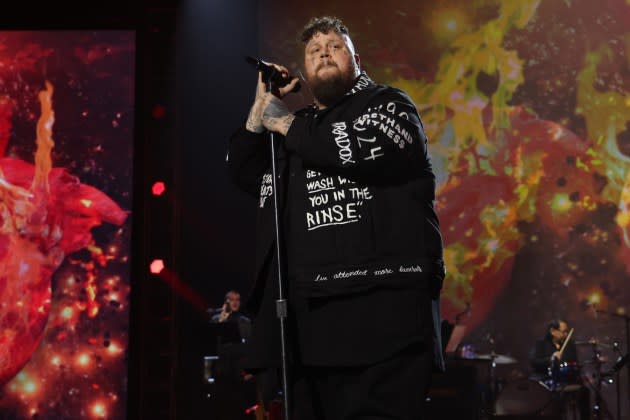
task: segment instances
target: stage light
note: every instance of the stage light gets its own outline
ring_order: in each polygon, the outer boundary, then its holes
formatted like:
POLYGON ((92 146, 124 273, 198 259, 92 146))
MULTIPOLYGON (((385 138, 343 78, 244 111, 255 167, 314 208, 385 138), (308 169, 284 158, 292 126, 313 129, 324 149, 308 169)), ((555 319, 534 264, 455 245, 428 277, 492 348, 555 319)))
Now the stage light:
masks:
POLYGON ((152 115, 154 119, 160 119, 165 117, 166 115, 166 108, 163 106, 158 104, 153 107, 152 111, 152 115))
POLYGON ((260 405, 256 404, 251 407, 250 407, 245 410, 245 414, 248 414, 255 413, 259 406, 260 405))
POLYGON ((165 267, 163 260, 159 259, 156 259, 152 261, 150 265, 150 269, 151 273, 156 274, 158 274, 162 272, 162 271, 165 267))
POLYGON ((162 195, 165 191, 166 190, 165 183, 160 181, 156 182, 155 182, 152 187, 152 191, 153 195, 158 196, 162 195))

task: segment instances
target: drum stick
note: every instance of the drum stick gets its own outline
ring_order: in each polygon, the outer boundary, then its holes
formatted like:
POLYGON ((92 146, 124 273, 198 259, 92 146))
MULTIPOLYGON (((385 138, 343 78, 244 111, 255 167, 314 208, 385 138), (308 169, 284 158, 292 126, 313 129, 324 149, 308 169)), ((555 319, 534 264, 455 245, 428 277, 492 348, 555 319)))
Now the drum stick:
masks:
POLYGON ((560 352, 560 358, 562 358, 562 356, 567 344, 571 338, 572 335, 574 331, 574 328, 572 328, 569 333, 562 346, 559 352, 560 352))

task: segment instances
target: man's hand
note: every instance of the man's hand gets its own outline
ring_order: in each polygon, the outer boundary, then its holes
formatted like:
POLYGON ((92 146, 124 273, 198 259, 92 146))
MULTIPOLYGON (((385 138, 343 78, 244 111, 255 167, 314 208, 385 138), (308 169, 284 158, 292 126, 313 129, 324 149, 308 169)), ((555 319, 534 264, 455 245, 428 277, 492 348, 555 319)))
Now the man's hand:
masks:
POLYGON ((551 358, 552 362, 554 359, 560 360, 561 356, 561 355, 560 351, 557 351, 552 354, 551 358))
POLYGON ((219 316, 218 322, 221 323, 226 321, 229 316, 228 308, 228 304, 226 303, 225 303, 222 308, 222 310, 219 316))
POLYGON ((262 120, 263 126, 270 131, 286 135, 295 117, 289 110, 286 105, 282 100, 270 93, 266 93, 262 120))
MULTIPOLYGON (((259 71, 258 81, 255 100, 250 112, 246 125, 246 129, 251 132, 260 133, 266 128, 271 131, 285 135, 292 122, 294 117, 280 98, 284 97, 288 93, 293 89, 298 82, 298 78, 293 78, 286 86, 278 88, 273 92, 267 92, 267 88, 262 79, 262 73, 259 71)), ((284 67, 271 63, 285 78, 289 78, 289 71, 284 67)))

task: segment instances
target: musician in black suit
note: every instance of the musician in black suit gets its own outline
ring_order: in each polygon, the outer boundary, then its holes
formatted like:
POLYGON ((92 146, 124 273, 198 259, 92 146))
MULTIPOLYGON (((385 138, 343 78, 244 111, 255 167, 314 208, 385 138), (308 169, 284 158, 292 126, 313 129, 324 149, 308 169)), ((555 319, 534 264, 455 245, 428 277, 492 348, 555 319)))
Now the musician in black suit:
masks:
POLYGON ((580 419, 590 419, 590 393, 582 380, 576 345, 572 337, 568 324, 564 319, 553 319, 547 326, 547 331, 543 338, 537 340, 530 353, 530 364, 533 372, 530 378, 546 385, 553 394, 553 410, 558 414, 566 414, 570 411, 578 411, 580 419))
POLYGON ((530 353, 530 362, 533 372, 543 377, 549 375, 549 370, 554 361, 565 362, 578 362, 576 346, 574 341, 569 340, 562 354, 560 351, 569 333, 568 323, 561 319, 554 319, 548 324, 546 333, 542 339, 537 340, 534 347, 530 353))
POLYGON ((240 337, 243 342, 249 339, 251 335, 251 319, 241 312, 241 296, 239 292, 235 290, 230 290, 225 295, 225 300, 220 312, 217 313, 211 317, 211 322, 216 323, 237 323, 240 337))

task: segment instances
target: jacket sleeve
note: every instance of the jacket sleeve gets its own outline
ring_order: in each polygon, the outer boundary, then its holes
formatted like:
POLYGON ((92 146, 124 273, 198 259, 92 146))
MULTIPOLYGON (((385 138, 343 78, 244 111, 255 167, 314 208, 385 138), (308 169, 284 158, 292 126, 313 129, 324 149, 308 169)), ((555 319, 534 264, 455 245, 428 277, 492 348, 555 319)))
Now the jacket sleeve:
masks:
POLYGON ((353 97, 344 111, 339 113, 339 119, 331 118, 312 119, 300 116, 296 116, 286 136, 285 145, 288 150, 299 155, 306 164, 326 171, 371 182, 382 181, 386 183, 407 179, 411 176, 432 175, 427 152, 427 141, 420 118, 414 105, 407 95, 397 89, 387 88, 379 91, 370 98, 363 107, 351 111, 352 101, 361 100, 353 97))
POLYGON ((259 192, 261 178, 270 165, 270 151, 268 137, 264 134, 251 133, 243 125, 230 138, 226 160, 228 173, 231 179, 239 188, 248 193, 257 196, 259 192))
POLYGON ((546 354, 545 349, 545 342, 542 340, 537 340, 535 344, 534 348, 531 349, 529 357, 530 361, 530 366, 535 370, 539 372, 543 372, 550 366, 551 360, 551 354, 546 354))

